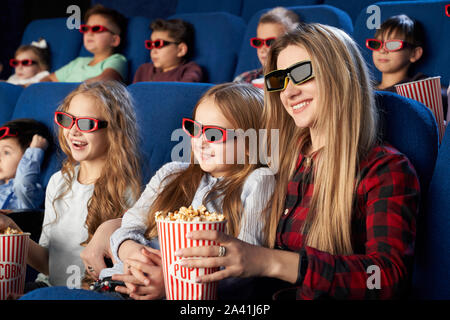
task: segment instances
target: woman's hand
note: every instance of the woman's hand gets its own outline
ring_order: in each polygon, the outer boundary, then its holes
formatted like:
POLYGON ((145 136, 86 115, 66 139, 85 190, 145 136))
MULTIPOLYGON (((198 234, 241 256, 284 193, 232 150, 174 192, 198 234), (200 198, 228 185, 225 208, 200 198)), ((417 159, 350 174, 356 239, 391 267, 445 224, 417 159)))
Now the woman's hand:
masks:
POLYGON ((140 252, 142 256, 152 261, 149 263, 142 262, 143 258, 135 259, 126 259, 124 265, 124 274, 113 275, 112 280, 122 281, 125 283, 125 287, 121 286, 116 287, 116 291, 122 293, 127 294, 132 298, 136 300, 142 300, 159 299, 163 298, 165 294, 164 287, 164 281, 161 258, 159 251, 148 247, 143 247, 140 252))
POLYGON ((208 275, 199 276, 196 280, 197 283, 218 281, 231 277, 269 277, 276 278, 293 283, 297 280, 299 259, 299 254, 294 252, 272 249, 249 244, 226 234, 221 232, 210 230, 198 230, 187 234, 186 237, 193 240, 209 240, 221 244, 215 246, 186 248, 178 250, 175 255, 182 258, 199 257, 204 257, 206 258, 185 259, 180 262, 182 266, 190 268, 206 268, 223 267, 225 268, 208 275), (225 247, 225 254, 219 258, 219 250, 220 246, 225 247))
POLYGON ((223 269, 208 275, 204 275, 196 278, 196 282, 211 282, 220 280, 231 277, 241 277, 262 276, 266 273, 264 268, 268 262, 266 259, 267 249, 249 244, 218 231, 206 230, 194 231, 187 235, 187 238, 194 240, 210 240, 221 244, 219 246, 195 247, 181 249, 176 252, 175 255, 182 258, 199 257, 204 257, 206 258, 184 259, 179 263, 185 267, 192 268, 202 268, 225 267, 223 269), (220 246, 225 246, 225 255, 219 258, 219 255, 220 246))
POLYGON ((105 222, 100 225, 86 247, 83 250, 80 255, 81 259, 82 259, 86 269, 91 276, 98 279, 99 274, 102 269, 106 268, 105 258, 111 258, 110 246, 109 242, 111 234, 120 227, 121 223, 121 219, 113 219, 105 222))

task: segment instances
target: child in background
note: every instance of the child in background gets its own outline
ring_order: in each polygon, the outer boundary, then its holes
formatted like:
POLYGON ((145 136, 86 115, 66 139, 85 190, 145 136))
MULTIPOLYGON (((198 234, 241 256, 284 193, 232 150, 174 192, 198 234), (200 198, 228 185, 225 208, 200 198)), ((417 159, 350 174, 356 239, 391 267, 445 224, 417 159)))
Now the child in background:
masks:
POLYGON ((50 74, 48 70, 50 69, 50 52, 46 40, 41 38, 39 41, 34 41, 28 45, 23 45, 18 48, 13 59, 10 60, 11 67, 15 68, 15 73, 8 78, 7 82, 12 84, 26 86, 39 81, 50 74))
POLYGON ((381 82, 376 84, 376 88, 380 90, 390 91, 396 93, 395 85, 427 78, 423 73, 418 73, 413 76, 409 74, 411 65, 416 62, 422 57, 425 39, 425 34, 423 28, 419 22, 413 20, 405 15, 397 15, 385 20, 375 34, 375 39, 366 39, 366 47, 374 52, 372 54, 374 65, 382 74, 381 82))
MULTIPOLYGON (((366 47, 373 51, 372 56, 375 67, 382 73, 382 78, 380 83, 376 83, 376 88, 379 90, 397 93, 394 85, 421 80, 429 77, 429 76, 419 72, 414 75, 411 74, 411 66, 420 60, 424 54, 425 40, 425 32, 422 25, 417 21, 412 19, 406 15, 402 14, 391 17, 382 23, 380 27, 375 34, 375 39, 366 39, 366 47)), ((445 89, 442 89, 442 93, 444 110, 444 117, 447 113, 447 99, 445 89)))
POLYGON ((92 82, 104 80, 112 80, 125 81, 127 78, 127 59, 121 54, 117 53, 124 42, 127 21, 123 15, 116 11, 99 5, 95 5, 86 12, 85 18, 86 24, 80 26, 80 30, 83 34, 83 43, 87 51, 92 53, 95 57, 78 57, 40 81, 80 82, 88 80, 92 82))
POLYGON ((254 70, 244 72, 235 78, 233 82, 242 82, 251 83, 252 81, 263 77, 263 68, 266 62, 268 52, 273 41, 281 35, 288 31, 295 29, 300 21, 298 15, 292 11, 279 6, 262 15, 259 20, 256 32, 256 37, 250 39, 250 45, 256 49, 258 58, 262 67, 254 70))
MULTIPOLYGON (((124 212, 133 205, 140 194, 141 186, 138 139, 134 109, 126 88, 117 81, 102 81, 81 85, 67 96, 62 104, 55 113, 55 122, 59 126, 58 137, 61 148, 67 157, 62 164, 62 169, 52 176, 47 186, 45 204, 45 214, 39 244, 31 240, 27 258, 27 263, 40 272, 39 281, 43 281, 42 274, 49 275, 47 280, 51 286, 69 286, 78 287, 85 269, 79 253, 91 239, 98 226, 109 219, 121 217, 124 212)), ((9 217, 0 215, 0 230, 9 226, 19 229, 9 217)), ((95 270, 89 270, 89 274, 96 278, 95 270)))
POLYGON ((52 141, 51 133, 45 125, 32 119, 17 119, 5 123, 0 129, 0 209, 35 209, 40 208, 43 203, 45 191, 39 180, 40 176, 40 168, 43 161, 45 152, 48 147, 49 141, 52 141))
POLYGON ((150 57, 152 62, 141 65, 136 72, 133 83, 145 81, 168 81, 191 82, 201 82, 203 77, 202 69, 194 62, 188 60, 193 56, 194 40, 194 29, 191 24, 180 19, 165 20, 157 19, 151 25, 152 32, 150 40, 145 41, 146 48, 150 50, 150 57))

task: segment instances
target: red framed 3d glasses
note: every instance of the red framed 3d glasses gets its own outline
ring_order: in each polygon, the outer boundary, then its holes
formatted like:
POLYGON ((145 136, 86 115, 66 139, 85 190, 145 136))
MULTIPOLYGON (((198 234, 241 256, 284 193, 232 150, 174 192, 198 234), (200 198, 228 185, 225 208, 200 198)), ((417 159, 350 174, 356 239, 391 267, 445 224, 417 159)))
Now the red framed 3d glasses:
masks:
POLYGON ((36 64, 37 64, 37 62, 31 59, 17 60, 19 59, 10 59, 9 63, 11 67, 15 68, 19 66, 19 65, 26 66, 30 66, 36 64))
POLYGON ((0 127, 0 140, 8 136, 13 137, 17 136, 17 133, 13 132, 9 127, 0 127))
POLYGON ((154 48, 158 49, 161 48, 170 44, 179 44, 179 42, 173 42, 160 39, 158 39, 153 41, 151 40, 145 40, 145 48, 149 50, 156 49, 154 48))
POLYGON ((80 27, 79 31, 84 34, 85 33, 87 33, 91 31, 93 33, 99 33, 107 31, 113 34, 116 34, 104 26, 100 25, 95 25, 89 26, 91 25, 81 24, 80 27))
POLYGON ((445 7, 445 12, 448 17, 450 17, 450 4, 447 4, 445 7))
POLYGON ((207 142, 212 143, 224 143, 227 139, 227 131, 233 131, 232 129, 228 129, 217 126, 209 125, 204 125, 192 119, 187 118, 183 118, 182 125, 183 130, 192 138, 199 138, 203 134, 207 142))
POLYGON ((78 130, 82 132, 92 132, 107 127, 108 123, 107 121, 100 120, 88 117, 75 117, 69 114, 64 112, 56 111, 54 119, 55 123, 59 126, 66 129, 71 129, 75 123, 78 130))
POLYGON ((366 42, 366 47, 371 50, 374 51, 378 51, 384 48, 384 50, 388 52, 392 52, 400 50, 405 47, 409 44, 407 42, 403 40, 399 40, 395 39, 383 41, 376 39, 367 39, 366 42))
POLYGON ((276 38, 274 37, 270 37, 265 39, 254 37, 250 39, 250 43, 252 47, 256 48, 260 48, 264 45, 266 45, 266 47, 270 47, 275 40, 276 38))

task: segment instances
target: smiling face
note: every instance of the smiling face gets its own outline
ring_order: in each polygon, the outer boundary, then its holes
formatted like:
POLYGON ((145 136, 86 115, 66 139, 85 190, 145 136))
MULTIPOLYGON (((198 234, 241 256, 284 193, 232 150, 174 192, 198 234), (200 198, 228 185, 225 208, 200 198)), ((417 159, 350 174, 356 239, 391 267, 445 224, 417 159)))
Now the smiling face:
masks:
POLYGON ((21 79, 28 79, 32 77, 41 71, 42 71, 41 68, 38 63, 39 59, 31 50, 27 50, 21 52, 16 55, 15 59, 20 60, 30 59, 31 60, 36 62, 36 63, 29 66, 23 66, 22 64, 18 65, 15 69, 15 73, 18 78, 21 79))
MULTIPOLYGON (((107 129, 101 129, 91 132, 83 132, 78 130, 78 129, 75 123, 71 129, 63 129, 63 134, 67 144, 75 161, 80 162, 105 162, 106 157, 109 146, 109 140, 107 134, 107 129)), ((75 117, 87 117, 101 120, 105 120, 101 107, 97 105, 95 100, 91 97, 83 94, 79 94, 73 97, 66 112, 75 117)))
POLYGON ((14 178, 15 176, 18 165, 22 157, 24 152, 19 144, 18 139, 13 137, 14 138, 4 138, 0 140, 0 179, 6 183, 8 183, 10 179, 14 178))
MULTIPOLYGON (((257 28, 257 37, 262 39, 273 38, 271 37, 277 38, 285 32, 285 29, 283 25, 276 23, 260 23, 257 28)), ((270 47, 267 47, 265 44, 261 47, 256 49, 258 58, 262 66, 265 65, 270 47)))
MULTIPOLYGON (((318 93, 316 79, 312 77, 312 79, 301 84, 295 86, 290 79, 285 89, 280 92, 280 99, 285 109, 294 120, 297 127, 306 128, 310 128, 313 126, 316 119, 318 98, 318 93)), ((295 45, 290 45, 281 51, 277 59, 277 69, 285 69, 298 62, 306 60, 312 60, 305 48, 295 45)))
MULTIPOLYGON (((217 177, 223 176, 227 174, 233 164, 227 164, 227 150, 234 155, 235 139, 229 138, 225 143, 211 143, 206 141, 203 134, 200 137, 191 139, 192 149, 195 157, 203 171, 210 173, 212 176, 217 177)), ((209 97, 199 104, 196 110, 194 120, 202 124, 203 126, 208 125, 216 126, 228 129, 235 129, 231 123, 224 116, 217 105, 216 105, 213 97, 209 97)))
POLYGON ((113 54, 114 48, 120 45, 120 36, 118 35, 119 31, 118 28, 105 17, 101 15, 95 14, 89 17, 86 23, 88 26, 101 25, 112 31, 113 33, 107 31, 96 33, 94 33, 91 31, 84 33, 83 38, 83 42, 86 50, 94 54, 113 54))

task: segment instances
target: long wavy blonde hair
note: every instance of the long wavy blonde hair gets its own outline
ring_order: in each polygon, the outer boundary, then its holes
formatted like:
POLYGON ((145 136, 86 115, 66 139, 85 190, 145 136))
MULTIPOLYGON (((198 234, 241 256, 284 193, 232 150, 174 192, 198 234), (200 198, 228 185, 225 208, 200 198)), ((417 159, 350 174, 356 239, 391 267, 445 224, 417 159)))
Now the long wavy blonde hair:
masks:
MULTIPOLYGON (((102 118, 108 122, 108 127, 100 130, 107 130, 108 147, 105 164, 102 169, 100 177, 95 181, 93 194, 88 203, 88 211, 86 223, 88 238, 80 244, 85 245, 89 242, 99 225, 107 220, 120 217, 140 195, 141 189, 141 167, 136 118, 132 101, 127 89, 117 81, 108 81, 104 82, 83 83, 68 95, 59 107, 57 111, 67 111, 73 98, 80 94, 92 98, 102 111, 102 118), (130 203, 130 198, 134 200, 130 203)), ((61 171, 65 181, 65 188, 53 201, 53 205, 65 196, 70 189, 75 178, 75 167, 78 163, 74 159, 63 133, 63 129, 59 127, 58 132, 59 144, 66 157, 62 164, 61 171)))
MULTIPOLYGON (((263 95, 260 90, 248 84, 232 83, 226 83, 210 88, 199 100, 193 112, 194 118, 198 106, 207 99, 213 98, 216 105, 228 121, 232 124, 233 128, 245 130, 254 129, 257 133, 261 127, 261 116, 263 108, 263 95)), ((225 177, 218 182, 208 193, 204 199, 204 203, 223 196, 222 210, 228 221, 227 226, 228 233, 237 237, 239 234, 241 218, 243 211, 243 205, 241 201, 242 188, 246 179, 251 172, 262 165, 260 161, 249 161, 249 140, 245 140, 245 160, 243 164, 234 164, 229 166, 230 170, 225 177)), ((157 236, 156 225, 154 215, 157 210, 166 212, 173 211, 192 202, 201 180, 205 172, 201 169, 199 164, 194 164, 194 156, 191 151, 191 162, 188 168, 180 173, 171 174, 165 179, 173 179, 159 193, 149 210, 146 236, 150 238, 157 236)))
MULTIPOLYGON (((349 254, 353 252, 351 238, 351 224, 354 202, 355 189, 358 179, 359 163, 377 141, 377 127, 378 119, 368 70, 355 42, 344 32, 336 28, 319 24, 303 25, 279 38, 271 47, 265 73, 277 69, 277 58, 282 50, 292 45, 304 48, 310 55, 317 85, 317 119, 313 125, 324 133, 326 144, 320 151, 315 161, 313 174, 314 189, 307 218, 302 231, 308 230, 305 241, 306 245, 334 254, 349 254)), ((266 231, 269 235, 269 242, 272 247, 275 242, 277 225, 284 208, 288 182, 293 176, 299 153, 311 146, 311 138, 309 128, 299 128, 285 110, 281 101, 279 92, 266 92, 265 97, 264 123, 270 134, 270 129, 279 129, 279 160, 276 186, 272 207, 270 222, 266 224, 266 231)))

